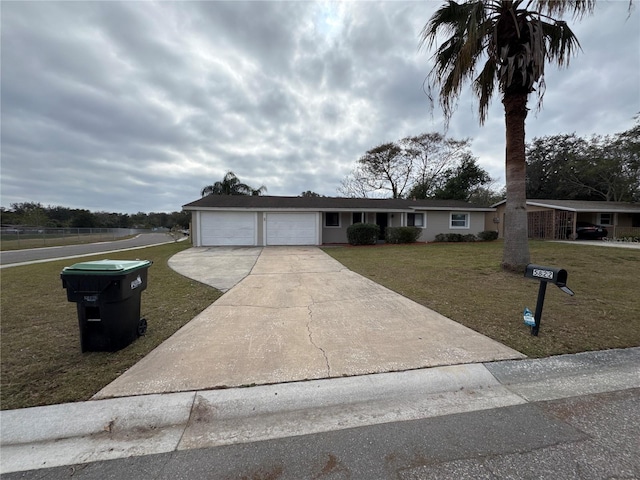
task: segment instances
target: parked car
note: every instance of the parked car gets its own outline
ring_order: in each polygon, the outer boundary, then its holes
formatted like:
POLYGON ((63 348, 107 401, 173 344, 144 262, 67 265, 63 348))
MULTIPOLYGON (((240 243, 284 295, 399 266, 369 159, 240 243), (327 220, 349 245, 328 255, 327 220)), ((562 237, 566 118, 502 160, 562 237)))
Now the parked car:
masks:
MULTIPOLYGON (((576 227, 577 239, 589 239, 594 240, 601 239, 608 235, 608 231, 604 227, 594 224, 586 222, 582 222, 578 221, 576 227)), ((567 237, 570 238, 573 232, 571 226, 567 230, 567 237)))

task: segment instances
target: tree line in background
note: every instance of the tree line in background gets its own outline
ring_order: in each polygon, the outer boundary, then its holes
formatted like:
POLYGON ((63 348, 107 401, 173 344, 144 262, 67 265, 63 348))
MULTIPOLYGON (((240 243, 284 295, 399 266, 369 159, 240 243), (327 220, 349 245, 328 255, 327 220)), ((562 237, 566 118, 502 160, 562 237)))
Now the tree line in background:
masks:
POLYGON ((446 137, 439 133, 423 133, 416 136, 409 136, 397 141, 381 144, 369 150, 357 160, 356 165, 343 181, 338 189, 340 195, 357 198, 380 197, 425 199, 429 198, 462 200, 477 203, 489 203, 500 198, 500 192, 491 191, 493 181, 487 171, 480 167, 470 149, 471 139, 458 140, 446 137))
POLYGON ((627 131, 608 136, 593 136, 587 139, 571 134, 558 135, 536 138, 527 145, 527 198, 636 202, 640 201, 640 124, 627 131))
POLYGON ((129 214, 102 212, 91 212, 85 209, 73 209, 60 206, 43 206, 39 202, 12 203, 9 209, 0 206, 2 225, 20 225, 47 228, 160 228, 188 228, 191 217, 190 212, 154 213, 143 213, 129 214))
MULTIPOLYGON (((354 169, 342 182, 337 192, 343 196, 365 198, 372 196, 399 198, 424 198, 463 200, 489 206, 505 198, 505 189, 497 190, 488 173, 477 164, 477 158, 472 155, 469 139, 459 140, 447 138, 439 133, 426 133, 379 145, 369 150, 358 160, 354 169)), ((627 131, 609 136, 580 137, 575 134, 565 134, 535 138, 526 146, 527 180, 527 198, 614 201, 640 201, 640 124, 627 131)), ((48 228, 188 228, 191 216, 189 212, 122 214, 44 205, 34 202, 12 203, 9 209, 0 207, 2 225, 24 225, 48 228)), ((266 192, 266 187, 253 188, 241 182, 233 172, 227 172, 223 180, 203 188, 202 195, 259 195, 266 192)), ((300 196, 321 196, 307 189, 300 196)))
MULTIPOLYGON (((377 197, 462 200, 485 205, 490 205, 504 199, 506 195, 505 189, 495 190, 493 179, 477 162, 471 151, 469 139, 459 140, 447 138, 437 133, 427 133, 382 144, 371 149, 358 159, 354 168, 339 186, 338 193, 344 196, 358 198, 377 197)), ((631 202, 640 200, 640 124, 627 131, 607 136, 578 137, 575 133, 534 138, 526 147, 526 197, 532 199, 552 199, 631 202)))

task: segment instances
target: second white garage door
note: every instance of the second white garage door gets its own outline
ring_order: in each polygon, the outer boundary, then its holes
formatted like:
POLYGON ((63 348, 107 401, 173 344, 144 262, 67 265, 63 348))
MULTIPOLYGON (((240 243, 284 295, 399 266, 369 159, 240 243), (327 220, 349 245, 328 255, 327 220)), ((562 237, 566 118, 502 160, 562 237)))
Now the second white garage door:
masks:
POLYGON ((319 243, 318 235, 319 221, 319 214, 315 213, 268 213, 266 223, 266 245, 315 245, 319 243))

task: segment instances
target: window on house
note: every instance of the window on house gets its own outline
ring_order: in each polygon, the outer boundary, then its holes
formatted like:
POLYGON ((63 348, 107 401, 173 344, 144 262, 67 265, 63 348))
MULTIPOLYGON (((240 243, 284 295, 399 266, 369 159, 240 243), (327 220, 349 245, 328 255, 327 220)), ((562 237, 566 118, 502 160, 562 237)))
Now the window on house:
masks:
POLYGON ((325 215, 325 226, 328 227, 339 227, 340 225, 340 216, 339 212, 326 212, 325 215))
POLYGON ((417 227, 424 228, 425 224, 424 219, 424 213, 408 213, 407 216, 407 226, 413 226, 417 227))
POLYGON ((363 219, 364 217, 362 212, 353 212, 352 217, 352 224, 361 223, 365 222, 364 221, 363 219))
POLYGON ((450 228, 454 229, 458 228, 465 229, 469 228, 469 213, 451 213, 450 218, 450 228))
POLYGON ((611 213, 600 213, 599 216, 599 222, 597 222, 601 225, 613 225, 613 214, 611 213))

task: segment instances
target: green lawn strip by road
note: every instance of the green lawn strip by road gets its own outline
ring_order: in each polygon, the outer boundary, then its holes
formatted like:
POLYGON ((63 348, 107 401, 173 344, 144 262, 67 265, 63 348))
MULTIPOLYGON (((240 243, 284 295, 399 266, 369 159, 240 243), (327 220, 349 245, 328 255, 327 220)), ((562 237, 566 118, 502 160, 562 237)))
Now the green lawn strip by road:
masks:
POLYGON ((82 234, 78 235, 70 234, 65 235, 55 234, 11 235, 2 235, 0 241, 0 251, 6 251, 47 247, 72 245, 94 243, 99 242, 123 240, 135 237, 137 235, 129 235, 121 237, 114 237, 113 233, 97 233, 93 234, 82 234))
POLYGON ((134 364, 222 295, 219 291, 184 277, 169 268, 167 262, 172 255, 191 246, 185 242, 162 245, 134 251, 103 254, 81 259, 74 259, 1 269, 1 284, 0 352, 1 360, 1 409, 9 409, 86 400, 134 364), (81 353, 76 308, 76 303, 68 302, 59 275, 63 267, 82 261, 105 259, 138 259, 153 260, 148 275, 148 288, 141 293, 141 315, 149 321, 147 333, 119 352, 89 352, 81 353))
POLYGON ((486 243, 448 243, 325 248, 325 251, 350 269, 383 285, 466 326, 532 357, 538 357, 603 349, 640 346, 640 251, 620 248, 577 245, 535 241, 530 242, 532 263, 566 268, 568 274, 568 286, 576 293, 573 298, 552 285, 548 284, 539 337, 534 337, 523 323, 522 312, 525 306, 535 311, 539 283, 522 275, 503 272, 500 267, 503 244, 498 241, 486 243))

